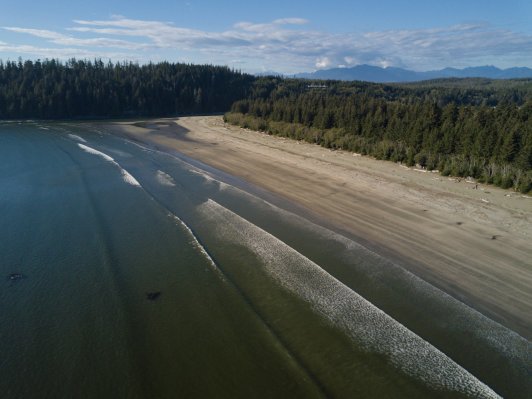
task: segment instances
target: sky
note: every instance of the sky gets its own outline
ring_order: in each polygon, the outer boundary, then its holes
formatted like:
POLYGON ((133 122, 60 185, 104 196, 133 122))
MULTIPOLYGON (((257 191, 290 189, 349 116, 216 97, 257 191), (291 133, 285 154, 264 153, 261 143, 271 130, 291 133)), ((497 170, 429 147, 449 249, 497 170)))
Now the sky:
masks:
POLYGON ((33 59, 95 59, 144 63, 164 61, 224 65, 247 72, 274 72, 288 74, 364 64, 386 67, 392 66, 422 71, 451 67, 462 68, 471 66, 492 65, 502 68, 518 66, 532 67, 532 1, 528 0, 387 0, 271 1, 157 0, 139 2, 135 0, 46 0, 0 0, 0 60, 33 59))

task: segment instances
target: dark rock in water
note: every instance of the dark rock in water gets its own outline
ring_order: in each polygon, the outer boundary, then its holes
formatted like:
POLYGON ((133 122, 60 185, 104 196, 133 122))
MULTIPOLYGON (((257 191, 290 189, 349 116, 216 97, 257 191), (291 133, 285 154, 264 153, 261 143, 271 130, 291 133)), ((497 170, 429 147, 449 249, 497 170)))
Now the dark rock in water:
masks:
POLYGON ((160 297, 161 293, 162 292, 148 292, 150 293, 146 293, 146 295, 147 299, 152 301, 156 300, 160 297))
POLYGON ((13 281, 18 281, 24 279, 26 276, 20 273, 12 273, 7 276, 7 278, 8 280, 13 281))

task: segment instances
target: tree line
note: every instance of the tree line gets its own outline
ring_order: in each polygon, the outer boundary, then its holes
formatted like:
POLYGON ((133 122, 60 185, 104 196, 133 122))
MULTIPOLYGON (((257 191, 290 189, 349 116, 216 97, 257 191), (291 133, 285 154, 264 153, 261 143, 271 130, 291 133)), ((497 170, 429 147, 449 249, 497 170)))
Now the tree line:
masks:
POLYGON ((507 86, 516 85, 518 89, 491 83, 486 90, 474 80, 464 87, 468 82, 460 81, 457 86, 445 82, 445 86, 418 84, 389 86, 360 83, 322 82, 318 84, 301 81, 285 81, 279 78, 257 80, 249 98, 235 102, 225 117, 226 122, 278 135, 318 144, 331 149, 340 149, 373 156, 380 159, 403 163, 410 166, 418 165, 429 170, 437 169, 444 175, 471 177, 483 182, 527 192, 532 189, 532 80, 509 82, 507 86))
POLYGON ((256 77, 219 66, 162 62, 156 64, 116 63, 73 59, 64 63, 56 60, 0 62, 0 119, 60 119, 67 118, 154 117, 184 114, 226 112, 225 120, 238 125, 300 140, 304 140, 334 149, 341 149, 369 155, 382 159, 438 170, 445 175, 470 176, 480 181, 526 192, 532 189, 532 80, 449 79, 403 84, 382 84, 363 82, 313 81, 275 77, 256 77))
POLYGON ((145 116, 163 116, 187 113, 203 113, 224 112, 228 110, 233 102, 247 96, 254 78, 250 75, 243 74, 222 66, 179 64, 165 62, 142 65, 131 63, 105 63, 100 60, 91 61, 74 59, 64 63, 52 59, 43 61, 18 61, 0 62, 0 119, 38 118, 43 119, 118 117, 145 116))

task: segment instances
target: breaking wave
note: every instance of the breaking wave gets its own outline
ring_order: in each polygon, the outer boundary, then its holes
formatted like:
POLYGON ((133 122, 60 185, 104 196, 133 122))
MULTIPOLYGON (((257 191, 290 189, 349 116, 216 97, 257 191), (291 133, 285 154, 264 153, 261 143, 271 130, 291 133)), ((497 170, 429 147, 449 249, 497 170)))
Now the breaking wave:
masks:
POLYGON ((129 184, 135 186, 141 187, 140 183, 128 172, 125 169, 121 168, 121 170, 120 170, 124 181, 129 184))
POLYGON ((171 176, 164 172, 160 170, 159 169, 156 173, 156 178, 158 182, 162 185, 166 186, 170 186, 172 187, 176 185, 174 180, 171 176))
POLYGON ((201 243, 190 227, 180 218, 176 215, 170 212, 168 215, 170 217, 178 223, 187 232, 191 239, 191 242, 196 249, 206 258, 210 265, 213 270, 218 273, 222 280, 225 280, 222 272, 217 265, 203 245, 201 243))
POLYGON ((199 211, 214 227, 214 233, 225 239, 244 246, 256 254, 263 262, 266 272, 279 284, 289 291, 311 304, 314 310, 342 331, 360 346, 375 353, 385 355, 395 367, 433 387, 462 393, 467 395, 494 398, 499 397, 494 391, 429 343, 418 336, 335 278, 313 262, 280 240, 214 201, 210 199, 198 207, 199 211))
POLYGON ((113 164, 118 167, 121 173, 123 180, 127 183, 134 186, 141 187, 140 183, 127 171, 118 164, 113 158, 106 154, 93 148, 80 143, 76 144, 83 150, 88 153, 99 156, 100 157, 113 164))
POLYGON ((74 134, 68 134, 68 138, 69 136, 70 138, 79 142, 86 143, 86 140, 79 136, 74 134))
POLYGON ((517 333, 507 328, 460 301, 407 270, 388 260, 361 244, 346 237, 279 207, 265 200, 239 188, 219 181, 212 177, 200 172, 195 172, 210 180, 220 183, 220 189, 228 189, 246 197, 262 208, 266 208, 281 216, 283 220, 288 221, 293 225, 316 233, 324 239, 334 241, 342 245, 345 251, 341 256, 350 257, 354 253, 366 259, 371 259, 372 262, 359 262, 352 266, 364 271, 364 274, 378 280, 385 278, 385 275, 393 275, 393 280, 403 282, 405 286, 412 287, 418 297, 424 298, 437 306, 446 306, 447 322, 462 328, 466 325, 468 330, 487 346, 498 352, 504 354, 520 364, 526 365, 530 360, 527 354, 528 341, 517 333))

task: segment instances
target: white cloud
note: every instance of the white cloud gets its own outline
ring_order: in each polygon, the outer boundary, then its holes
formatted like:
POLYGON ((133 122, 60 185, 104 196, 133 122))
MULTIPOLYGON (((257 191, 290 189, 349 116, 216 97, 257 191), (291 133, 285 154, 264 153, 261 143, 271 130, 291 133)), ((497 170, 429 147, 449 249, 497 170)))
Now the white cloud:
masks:
POLYGON ((25 33, 38 37, 55 40, 56 39, 63 37, 63 35, 59 34, 59 33, 47 30, 35 29, 26 28, 12 27, 3 27, 4 30, 20 33, 25 33))
POLYGON ((309 23, 309 21, 305 19, 301 18, 284 18, 280 19, 273 20, 273 24, 282 25, 304 25, 309 23))
POLYGON ((321 69, 327 68, 331 66, 331 62, 329 58, 327 57, 321 57, 317 59, 315 64, 316 68, 321 69))
POLYGON ((4 30, 26 34, 36 37, 46 39, 53 43, 68 46, 99 47, 124 48, 122 49, 139 50, 147 47, 150 45, 122 40, 106 38, 94 38, 86 39, 69 36, 56 32, 48 30, 13 27, 3 27, 4 30))
POLYGON ((0 43, 0 52, 31 55, 37 56, 41 58, 52 58, 67 59, 76 58, 85 59, 99 58, 116 60, 117 59, 129 61, 138 61, 138 59, 130 54, 124 53, 94 51, 76 48, 59 48, 41 47, 30 45, 11 45, 1 42, 0 43))
MULTIPOLYGON (((316 68, 320 69, 338 65, 351 66, 364 63, 385 66, 401 66, 421 70, 458 65, 471 65, 491 59, 492 63, 523 64, 532 64, 532 36, 483 24, 466 24, 427 29, 393 30, 358 33, 333 33, 308 29, 309 21, 301 18, 281 18, 268 23, 240 22, 223 31, 208 31, 176 26, 170 22, 128 19, 122 16, 114 16, 107 20, 74 20, 74 26, 67 29, 70 34, 47 30, 17 27, 3 28, 15 33, 27 34, 54 44, 67 47, 74 53, 75 47, 86 48, 86 52, 103 54, 113 48, 123 49, 132 59, 160 59, 161 54, 174 58, 185 53, 193 60, 197 56, 197 62, 229 63, 236 59, 246 62, 250 69, 254 65, 288 73, 316 68)), ((63 47, 52 49, 46 48, 56 53, 67 50, 63 47)), ((83 51, 79 50, 77 57, 82 57, 83 51)))

